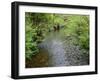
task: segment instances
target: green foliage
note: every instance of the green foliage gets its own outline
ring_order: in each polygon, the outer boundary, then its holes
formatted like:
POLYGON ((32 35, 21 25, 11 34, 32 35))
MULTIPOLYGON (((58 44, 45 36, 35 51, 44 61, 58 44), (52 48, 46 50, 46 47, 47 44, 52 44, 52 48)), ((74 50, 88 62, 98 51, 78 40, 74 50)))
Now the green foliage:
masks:
POLYGON ((36 35, 36 30, 35 30, 32 28, 33 26, 31 15, 32 14, 27 14, 26 12, 25 17, 25 34, 26 32, 25 37, 25 56, 27 59, 31 59, 32 55, 34 55, 39 52, 36 42, 35 43, 33 39, 36 35))
POLYGON ((68 18, 67 22, 67 26, 65 30, 64 29, 65 34, 69 36, 70 35, 71 37, 71 35, 76 37, 77 39, 78 40, 74 42, 78 44, 83 48, 85 49, 89 49, 89 16, 83 15, 69 15, 68 18), (66 30, 67 30, 67 31, 66 32, 66 30))
POLYGON ((61 32, 64 33, 65 37, 70 36, 74 36, 75 38, 75 40, 72 40, 73 43, 77 45, 80 45, 83 49, 87 49, 88 51, 89 47, 89 16, 85 15, 68 15, 64 14, 44 13, 34 13, 26 12, 25 15, 25 50, 26 48, 25 53, 27 59, 31 59, 31 57, 39 52, 38 44, 45 40, 45 36, 46 36, 48 32, 54 32, 54 26, 57 26, 59 23, 60 27, 62 24, 64 27, 61 32))
POLYGON ((25 39, 26 37, 25 46, 26 51, 25 49, 26 52, 25 53, 27 59, 31 59, 31 57, 39 52, 38 44, 42 42, 43 41, 45 37, 48 32, 48 29, 51 27, 53 27, 53 23, 52 25, 53 21, 53 15, 52 14, 40 13, 32 13, 26 12, 25 15, 25 32, 26 34, 25 39))

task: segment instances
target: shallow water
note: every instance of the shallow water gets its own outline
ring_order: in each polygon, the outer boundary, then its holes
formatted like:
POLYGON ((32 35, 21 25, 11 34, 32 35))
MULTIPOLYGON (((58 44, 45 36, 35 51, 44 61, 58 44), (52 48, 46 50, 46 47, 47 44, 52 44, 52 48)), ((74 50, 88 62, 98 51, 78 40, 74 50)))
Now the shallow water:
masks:
POLYGON ((50 67, 63 66, 74 66, 85 65, 89 65, 89 52, 87 50, 79 48, 81 47, 77 45, 75 45, 71 42, 74 40, 76 40, 76 38, 72 36, 70 36, 66 37, 63 32, 59 31, 55 31, 57 32, 49 32, 45 38, 45 40, 38 45, 38 46, 40 50, 40 52, 34 56, 33 55, 32 60, 26 60, 26 68, 46 67, 50 67))
POLYGON ((58 32, 52 32, 48 33, 48 34, 44 41, 38 45, 41 50, 43 50, 47 51, 49 58, 48 63, 49 65, 47 66, 73 66, 84 65, 88 65, 89 63, 89 55, 87 51, 83 49, 79 49, 81 48, 78 46, 73 45, 71 42, 71 40, 76 39, 72 37, 68 37, 72 39, 65 39, 64 34, 60 31, 56 31, 58 32), (85 52, 85 56, 84 54, 85 52), (87 57, 86 55, 87 53, 87 57))

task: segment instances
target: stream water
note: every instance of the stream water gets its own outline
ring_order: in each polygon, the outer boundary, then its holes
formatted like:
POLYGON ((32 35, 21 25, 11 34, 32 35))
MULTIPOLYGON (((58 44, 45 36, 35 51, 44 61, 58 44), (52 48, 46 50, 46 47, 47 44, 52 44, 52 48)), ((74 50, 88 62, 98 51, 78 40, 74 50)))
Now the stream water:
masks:
MULTIPOLYGON (((55 31, 57 32, 49 32, 49 33, 43 42, 38 45, 41 50, 43 50, 47 51, 49 58, 49 66, 73 66, 84 65, 88 65, 89 63, 89 54, 86 50, 82 49, 79 48, 81 47, 73 45, 70 41, 71 40, 75 39, 74 38, 70 39, 66 39, 65 41, 64 33, 63 35, 60 31, 55 31)), ((70 36, 69 38, 71 38, 70 36)))

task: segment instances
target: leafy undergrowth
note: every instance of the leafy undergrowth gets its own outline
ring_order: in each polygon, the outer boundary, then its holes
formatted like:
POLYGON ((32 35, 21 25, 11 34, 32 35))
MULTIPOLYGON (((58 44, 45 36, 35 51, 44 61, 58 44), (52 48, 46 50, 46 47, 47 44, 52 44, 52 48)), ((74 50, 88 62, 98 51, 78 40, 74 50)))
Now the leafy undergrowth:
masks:
MULTIPOLYGON (((69 61, 69 65, 82 65, 89 64, 89 16, 87 15, 80 15, 64 14, 46 13, 36 13, 26 12, 25 15, 25 51, 26 67, 42 67, 51 66, 48 63, 48 59, 50 59, 47 52, 45 52, 38 47, 38 45, 45 41, 48 36, 49 36, 48 33, 52 33, 52 37, 53 37, 55 41, 55 38, 59 35, 59 31, 60 31, 64 38, 60 38, 62 39, 62 43, 65 44, 59 47, 63 47, 64 51, 67 53, 63 53, 62 51, 61 55, 64 54, 65 54, 66 58, 68 58, 67 61, 69 61), (57 34, 53 34, 56 32, 57 32, 57 34), (83 61, 84 63, 81 62, 83 61), (75 61, 76 60, 78 61, 75 61)), ((52 45, 52 41, 48 41, 46 44, 46 46, 44 45, 45 49, 48 45, 49 48, 47 49, 50 49, 50 45, 52 45)), ((54 48, 55 50, 56 45, 54 44, 52 48, 54 48)), ((58 48, 58 50, 62 49, 62 48, 58 48)), ((57 57, 59 59, 63 59, 58 57, 57 57)), ((51 38, 50 40, 52 40, 51 38)), ((58 43, 59 45, 59 42, 58 43)))

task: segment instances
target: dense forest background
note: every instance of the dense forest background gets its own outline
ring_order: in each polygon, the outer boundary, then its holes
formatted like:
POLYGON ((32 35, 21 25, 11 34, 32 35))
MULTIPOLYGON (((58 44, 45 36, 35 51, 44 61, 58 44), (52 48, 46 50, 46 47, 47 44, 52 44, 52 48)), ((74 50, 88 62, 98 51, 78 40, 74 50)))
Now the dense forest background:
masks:
POLYGON ((66 42, 68 37, 73 37, 73 40, 72 38, 71 43, 77 46, 80 46, 81 49, 85 49, 85 50, 89 51, 89 16, 87 15, 70 14, 63 14, 47 13, 36 13, 26 12, 25 15, 25 38, 26 36, 25 43, 25 58, 29 60, 31 60, 31 57, 39 53, 39 49, 38 44, 44 41, 46 36, 49 35, 47 34, 51 32, 53 33, 60 30, 60 32, 62 32, 64 36, 65 40, 66 42))

